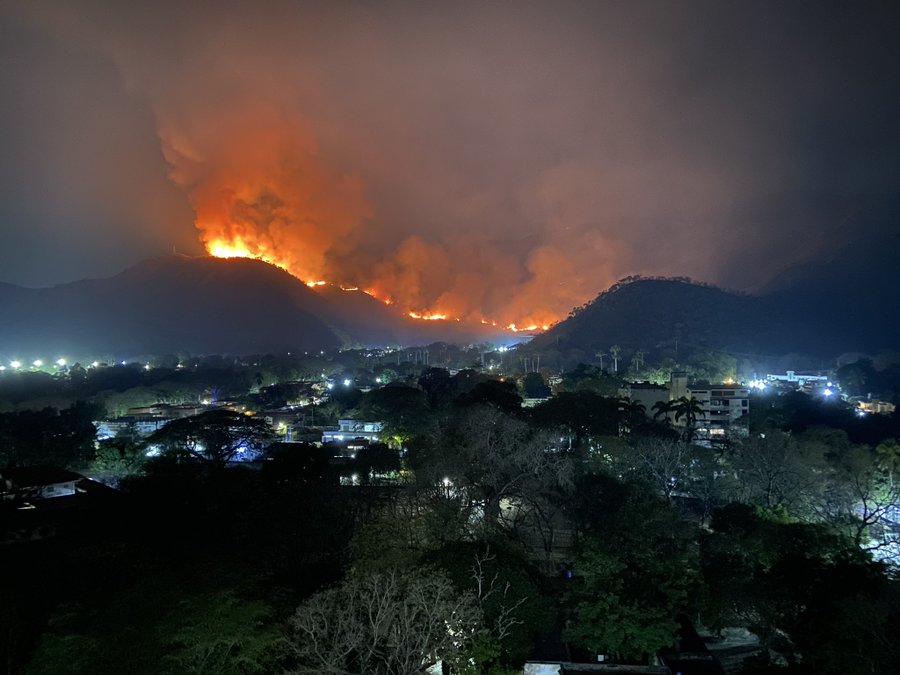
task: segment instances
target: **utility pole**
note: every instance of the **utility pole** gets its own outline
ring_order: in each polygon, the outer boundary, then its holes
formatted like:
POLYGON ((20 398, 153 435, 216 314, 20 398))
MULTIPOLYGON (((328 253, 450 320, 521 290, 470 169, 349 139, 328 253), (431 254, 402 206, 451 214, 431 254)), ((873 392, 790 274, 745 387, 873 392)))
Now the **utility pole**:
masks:
POLYGON ((603 360, 606 355, 604 352, 600 351, 595 354, 596 357, 599 358, 600 362, 600 367, 602 373, 603 370, 603 360))

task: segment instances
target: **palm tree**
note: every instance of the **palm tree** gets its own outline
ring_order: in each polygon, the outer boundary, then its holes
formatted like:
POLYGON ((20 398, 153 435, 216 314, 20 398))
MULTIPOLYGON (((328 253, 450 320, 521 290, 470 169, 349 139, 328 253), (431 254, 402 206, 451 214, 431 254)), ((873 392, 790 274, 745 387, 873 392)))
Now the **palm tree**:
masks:
POLYGON ((646 407, 642 402, 634 400, 630 398, 622 398, 619 402, 619 409, 622 414, 623 422, 624 427, 629 431, 640 425, 644 418, 646 413, 646 407))
POLYGON ((675 419, 676 423, 683 417, 685 418, 686 428, 685 436, 688 443, 693 442, 697 418, 705 416, 705 413, 699 400, 693 397, 681 397, 671 404, 675 414, 675 419))
POLYGON ((609 356, 613 359, 614 363, 614 371, 617 375, 618 371, 618 362, 621 351, 621 347, 617 344, 609 347, 609 356))
POLYGON ((661 400, 657 402, 651 407, 654 412, 653 419, 657 421, 660 417, 664 417, 664 424, 668 427, 671 423, 670 415, 674 410, 674 402, 661 400))

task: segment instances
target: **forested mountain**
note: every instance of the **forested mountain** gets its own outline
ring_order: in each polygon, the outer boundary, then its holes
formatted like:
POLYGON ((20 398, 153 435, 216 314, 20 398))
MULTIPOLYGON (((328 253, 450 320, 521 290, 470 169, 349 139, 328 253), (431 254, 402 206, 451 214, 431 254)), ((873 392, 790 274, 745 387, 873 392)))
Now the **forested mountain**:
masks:
POLYGON ((84 280, 48 288, 32 289, 6 284, 0 285, 0 356, 27 359, 40 355, 111 355, 120 358, 159 353, 234 354, 326 349, 344 345, 365 345, 431 342, 440 339, 472 339, 473 328, 438 322, 416 322, 362 292, 323 287, 314 291, 283 270, 257 260, 172 256, 147 260, 111 278, 84 280))
POLYGON ((848 351, 880 351, 900 348, 900 318, 896 312, 897 300, 896 268, 883 268, 869 281, 850 262, 835 261, 799 271, 791 283, 783 283, 760 295, 741 294, 682 278, 627 277, 599 295, 591 302, 573 311, 569 318, 533 340, 529 349, 551 351, 567 356, 592 358, 596 352, 614 345, 655 354, 708 349, 747 354, 775 356, 793 353, 829 358, 848 351))

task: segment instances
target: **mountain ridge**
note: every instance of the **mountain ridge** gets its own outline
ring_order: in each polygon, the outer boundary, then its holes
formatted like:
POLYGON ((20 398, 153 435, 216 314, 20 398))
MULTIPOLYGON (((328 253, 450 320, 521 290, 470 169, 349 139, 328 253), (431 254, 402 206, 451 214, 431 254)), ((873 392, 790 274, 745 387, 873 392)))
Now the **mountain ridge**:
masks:
POLYGON ((147 259, 108 278, 90 278, 43 288, 29 288, 0 283, 0 357, 17 358, 26 354, 112 354, 125 357, 165 353, 236 354, 317 350, 351 346, 422 344, 439 340, 469 342, 486 337, 481 327, 450 322, 420 322, 360 291, 347 291, 331 286, 314 289, 282 269, 255 259, 196 257, 175 254, 147 259))

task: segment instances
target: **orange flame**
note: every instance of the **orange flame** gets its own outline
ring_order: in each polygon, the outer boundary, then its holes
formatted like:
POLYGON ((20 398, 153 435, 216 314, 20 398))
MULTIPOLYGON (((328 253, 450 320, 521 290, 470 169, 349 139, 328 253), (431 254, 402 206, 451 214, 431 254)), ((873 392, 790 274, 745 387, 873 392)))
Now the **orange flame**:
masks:
MULTIPOLYGON (((257 242, 251 243, 243 237, 236 237, 229 241, 221 238, 211 239, 205 243, 208 252, 212 257, 227 258, 248 258, 261 260, 274 265, 295 275, 288 263, 274 254, 265 246, 257 242)), ((444 311, 422 310, 420 311, 408 311, 407 316, 414 319, 426 321, 440 321, 453 320, 460 322, 462 318, 453 316, 444 311)), ((548 330, 552 324, 537 325, 533 323, 523 326, 511 322, 505 328, 513 333, 524 332, 533 332, 539 330, 548 330)), ((366 294, 387 305, 393 305, 393 299, 372 288, 361 289, 366 294)), ((308 287, 313 288, 327 285, 328 281, 317 279, 303 280, 308 287)), ((346 291, 360 291, 359 286, 338 284, 339 289, 346 291)), ((481 318, 480 324, 497 327, 497 322, 481 318)))
POLYGON ((248 258, 261 260, 290 272, 288 263, 274 254, 265 247, 258 244, 250 244, 240 237, 228 241, 221 239, 213 239, 204 243, 208 252, 212 257, 227 258, 248 258))
POLYGON ((446 314, 438 313, 433 313, 429 312, 421 313, 411 311, 407 313, 409 317, 416 319, 432 321, 437 320, 447 320, 448 316, 446 314))

